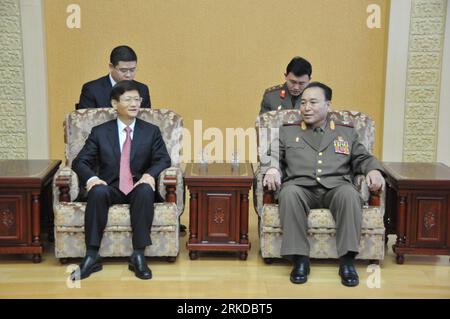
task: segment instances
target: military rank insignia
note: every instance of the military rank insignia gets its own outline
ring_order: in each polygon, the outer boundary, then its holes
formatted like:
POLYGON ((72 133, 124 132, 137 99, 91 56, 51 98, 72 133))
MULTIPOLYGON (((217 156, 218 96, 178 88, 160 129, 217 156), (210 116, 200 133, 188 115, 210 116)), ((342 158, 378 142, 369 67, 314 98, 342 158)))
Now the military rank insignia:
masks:
POLYGON ((286 95, 286 91, 285 90, 281 90, 280 92, 280 96, 283 100, 284 99, 286 95))
POLYGON ((330 128, 331 130, 335 130, 335 122, 332 120, 330 120, 330 121, 329 125, 330 123, 330 128))
POLYGON ((342 136, 338 136, 337 140, 334 140, 334 143, 335 153, 349 155, 349 146, 348 141, 345 141, 342 136))
POLYGON ((306 130, 307 127, 305 122, 303 120, 300 125, 302 130, 306 130))

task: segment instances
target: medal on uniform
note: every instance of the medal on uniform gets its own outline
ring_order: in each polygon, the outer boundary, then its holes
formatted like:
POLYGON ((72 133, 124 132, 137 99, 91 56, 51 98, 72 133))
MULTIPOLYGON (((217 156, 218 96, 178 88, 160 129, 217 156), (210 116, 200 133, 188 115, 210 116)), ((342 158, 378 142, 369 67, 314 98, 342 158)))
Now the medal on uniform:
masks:
POLYGON ((299 142, 299 137, 296 137, 296 142, 299 142))
POLYGON ((333 120, 330 120, 330 128, 331 130, 335 130, 335 124, 333 120))
POLYGON ((286 92, 285 90, 281 90, 280 92, 280 96, 283 100, 285 98, 286 92))
POLYGON ((301 123, 301 126, 302 130, 306 130, 307 126, 306 128, 306 124, 303 120, 301 123))
POLYGON ((280 109, 281 111, 282 105, 279 105, 277 108, 278 112, 280 109))
POLYGON ((347 155, 349 155, 349 143, 342 138, 344 137, 338 136, 339 137, 335 140, 334 141, 334 145, 335 153, 347 155))

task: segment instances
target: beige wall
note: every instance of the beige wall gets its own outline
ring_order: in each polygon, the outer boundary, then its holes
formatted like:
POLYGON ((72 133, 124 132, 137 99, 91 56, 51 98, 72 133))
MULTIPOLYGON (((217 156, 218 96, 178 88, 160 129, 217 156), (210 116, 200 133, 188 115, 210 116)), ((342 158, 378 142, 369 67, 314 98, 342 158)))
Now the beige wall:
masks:
POLYGON ((24 67, 22 39, 23 33, 21 26, 21 13, 19 0, 5 0, 0 3, 0 112, 0 160, 5 159, 23 159, 27 158, 27 123, 26 119, 27 115, 24 79, 24 67))
POLYGON ((137 0, 133 1, 101 0, 78 0, 81 10, 81 29, 66 28, 66 8, 73 0, 44 0, 48 73, 50 140, 50 157, 63 158, 62 120, 65 114, 74 109, 83 83, 106 74, 110 50, 116 45, 125 44, 132 46, 137 51, 139 69, 136 79, 150 85, 153 107, 167 107, 181 114, 185 120, 185 125, 192 133, 194 119, 203 119, 203 128, 217 127, 223 130, 227 127, 253 127, 264 88, 283 82, 283 71, 293 55, 305 56, 313 65, 313 79, 325 82, 334 89, 334 104, 339 108, 357 109, 369 114, 375 119, 377 127, 376 154, 380 156, 382 143, 388 9, 390 0, 272 0, 137 0), (370 29, 366 27, 367 6, 372 3, 381 5, 381 29, 370 29))

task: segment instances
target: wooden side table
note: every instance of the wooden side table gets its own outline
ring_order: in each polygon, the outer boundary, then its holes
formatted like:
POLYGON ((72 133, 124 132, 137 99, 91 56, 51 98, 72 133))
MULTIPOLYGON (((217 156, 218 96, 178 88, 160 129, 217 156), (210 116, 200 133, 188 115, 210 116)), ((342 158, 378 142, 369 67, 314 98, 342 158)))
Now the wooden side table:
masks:
MULTIPOLYGON (((51 210, 52 205, 51 186, 53 177, 61 163, 61 160, 0 160, 0 253, 13 254, 33 254, 33 262, 37 263, 41 261, 41 256, 43 249, 41 239, 41 206, 51 210), (43 203, 41 196, 48 200, 43 203)), ((47 211, 48 216, 52 216, 52 212, 47 211)))
POLYGON ((404 263, 404 254, 450 255, 450 168, 440 163, 405 163, 385 162, 383 165, 387 174, 386 212, 385 216, 386 228, 391 234, 395 228, 397 240, 393 247, 398 265, 404 263))
POLYGON ((248 163, 234 165, 227 163, 220 163, 204 164, 190 163, 186 166, 185 175, 185 182, 190 192, 190 211, 189 240, 187 244, 190 259, 198 259, 198 251, 237 251, 241 260, 246 260, 251 245, 248 238, 248 226, 249 192, 253 182, 253 172, 252 165, 248 163))

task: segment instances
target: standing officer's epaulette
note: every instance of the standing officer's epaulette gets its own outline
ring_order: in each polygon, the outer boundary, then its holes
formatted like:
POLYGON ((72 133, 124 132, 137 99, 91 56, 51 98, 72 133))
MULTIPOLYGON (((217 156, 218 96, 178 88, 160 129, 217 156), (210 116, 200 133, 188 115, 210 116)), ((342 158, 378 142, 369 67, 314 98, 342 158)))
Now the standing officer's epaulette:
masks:
POLYGON ((354 128, 354 125, 352 123, 336 122, 335 121, 335 125, 347 127, 354 128))
POLYGON ((273 91, 278 90, 282 88, 284 84, 280 84, 280 85, 273 86, 266 89, 265 92, 266 93, 272 92, 273 91))

